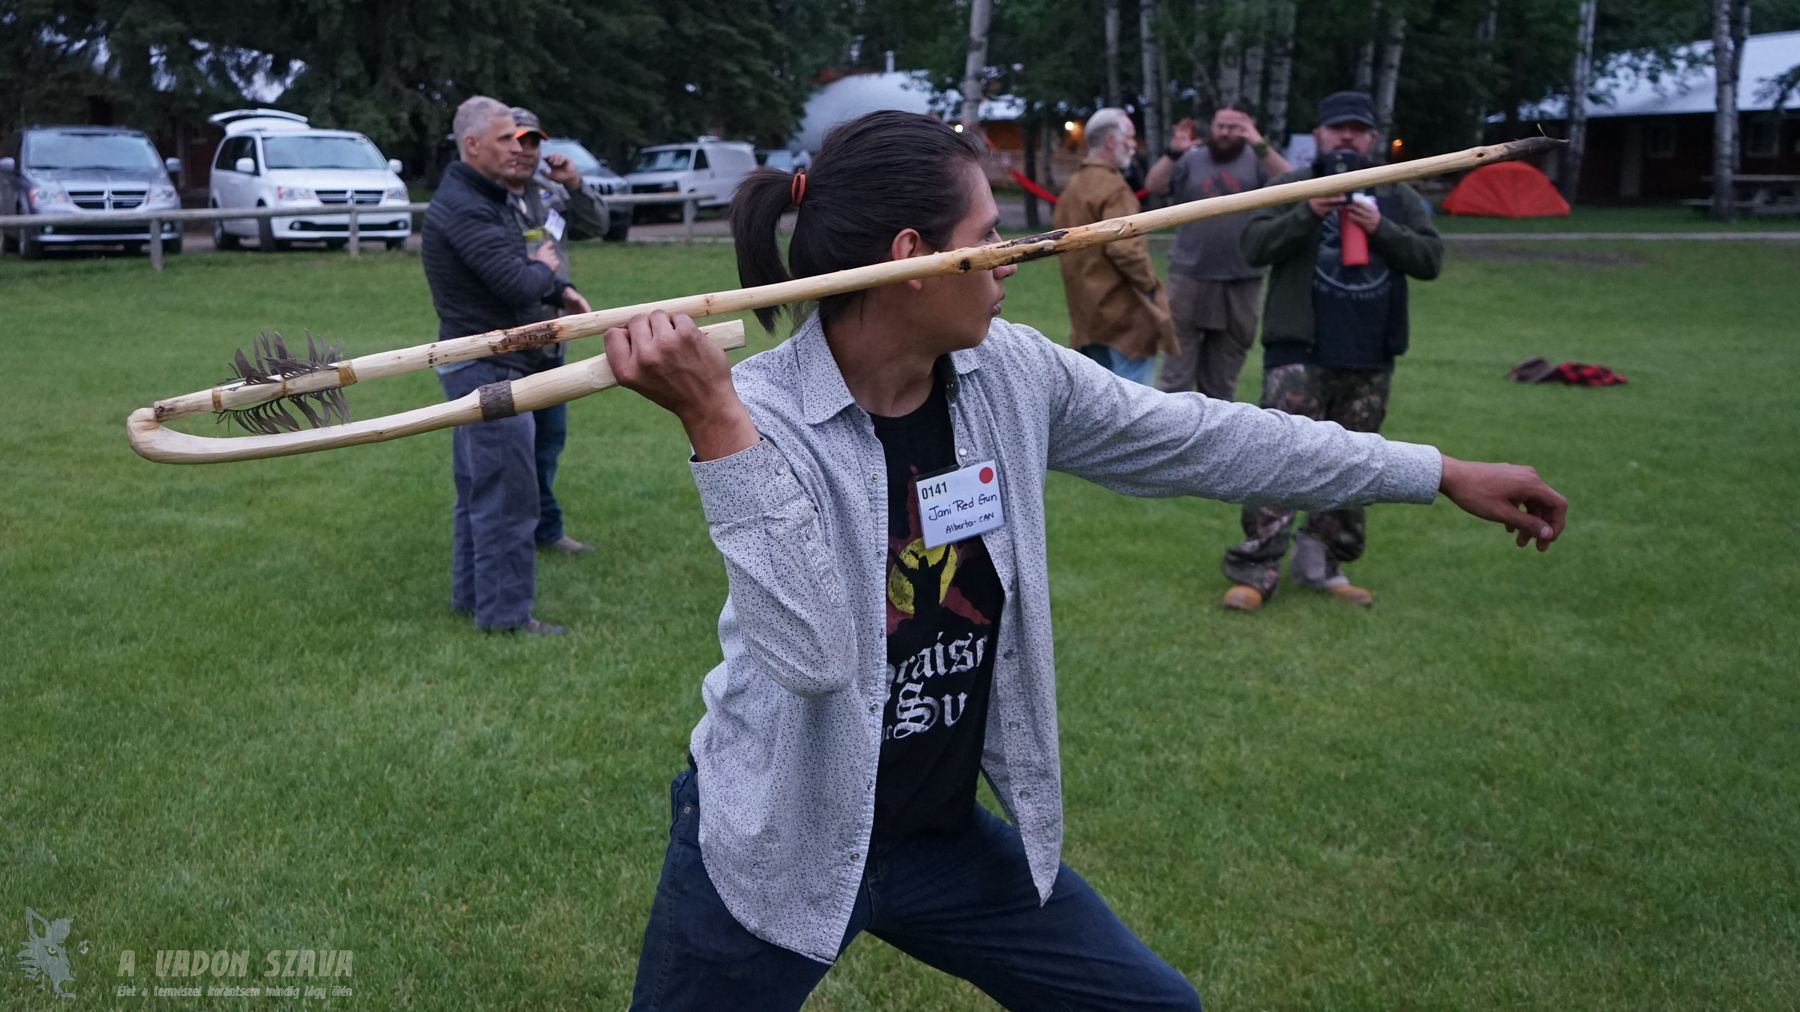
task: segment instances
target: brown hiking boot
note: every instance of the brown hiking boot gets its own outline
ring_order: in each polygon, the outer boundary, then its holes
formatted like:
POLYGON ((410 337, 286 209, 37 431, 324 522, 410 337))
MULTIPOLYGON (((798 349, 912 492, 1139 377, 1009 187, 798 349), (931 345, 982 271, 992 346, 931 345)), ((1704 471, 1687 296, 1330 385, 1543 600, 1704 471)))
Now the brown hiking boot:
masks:
POLYGON ((1348 604, 1356 606, 1368 606, 1372 604, 1373 594, 1369 589, 1346 583, 1332 585, 1322 588, 1328 594, 1348 604))
POLYGON ((567 555, 580 555, 595 552, 593 545, 575 540, 571 537, 565 535, 556 541, 540 544, 538 550, 567 555))
POLYGON ((1264 602, 1264 596, 1256 587, 1237 583, 1226 591, 1221 602, 1223 608, 1247 612, 1258 611, 1264 602))

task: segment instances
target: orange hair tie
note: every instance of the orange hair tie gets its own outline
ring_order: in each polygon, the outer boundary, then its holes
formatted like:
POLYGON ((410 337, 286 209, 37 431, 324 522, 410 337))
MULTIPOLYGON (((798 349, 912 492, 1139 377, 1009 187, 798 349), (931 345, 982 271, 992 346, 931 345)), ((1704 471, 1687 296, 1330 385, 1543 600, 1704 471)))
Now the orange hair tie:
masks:
POLYGON ((790 185, 790 199, 793 206, 798 207, 803 199, 806 188, 806 176, 805 171, 803 167, 794 171, 790 185))

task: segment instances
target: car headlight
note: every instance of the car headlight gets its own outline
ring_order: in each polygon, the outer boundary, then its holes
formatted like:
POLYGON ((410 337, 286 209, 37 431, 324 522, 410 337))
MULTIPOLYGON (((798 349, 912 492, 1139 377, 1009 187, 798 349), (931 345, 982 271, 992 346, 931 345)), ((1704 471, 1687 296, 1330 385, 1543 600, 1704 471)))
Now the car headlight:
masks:
POLYGON ((314 191, 310 188, 294 186, 276 186, 276 200, 280 202, 299 204, 309 204, 318 203, 318 199, 314 191))
POLYGON ((394 187, 386 190, 384 196, 384 200, 388 202, 399 203, 404 203, 408 202, 409 195, 407 190, 403 187, 394 187))
POLYGON ((28 191, 29 203, 34 210, 41 211, 73 209, 73 204, 64 186, 53 182, 34 184, 28 191))
POLYGON ((179 207, 179 197, 174 187, 160 186, 151 189, 148 194, 146 202, 148 206, 155 208, 168 207, 179 207))

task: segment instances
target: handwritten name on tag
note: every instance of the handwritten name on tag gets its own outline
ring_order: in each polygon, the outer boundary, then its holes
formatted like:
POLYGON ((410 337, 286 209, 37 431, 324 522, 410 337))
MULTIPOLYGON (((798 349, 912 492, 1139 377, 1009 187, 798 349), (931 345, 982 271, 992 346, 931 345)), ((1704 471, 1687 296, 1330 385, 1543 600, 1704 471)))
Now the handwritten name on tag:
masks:
POLYGON ((914 486, 924 543, 927 548, 935 548, 982 534, 1003 526, 1005 521, 1003 499, 996 462, 988 460, 946 473, 918 479, 914 486))

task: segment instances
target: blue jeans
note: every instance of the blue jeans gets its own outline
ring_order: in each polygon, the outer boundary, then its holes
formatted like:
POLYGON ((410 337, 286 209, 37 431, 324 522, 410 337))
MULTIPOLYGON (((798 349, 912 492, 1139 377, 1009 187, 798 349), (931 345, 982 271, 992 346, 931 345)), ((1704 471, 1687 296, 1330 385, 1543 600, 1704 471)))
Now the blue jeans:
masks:
MULTIPOLYGON (((935 968, 972 983, 1004 1007, 1014 1009, 1198 1010, 1201 1004, 1193 986, 1136 938, 1088 885, 1065 864, 1060 868, 1049 903, 1040 906, 1018 832, 977 804, 968 824, 958 832, 872 845, 841 951, 863 930, 935 968)), ((797 1010, 830 967, 755 937, 731 917, 704 870, 698 843, 699 807, 698 776, 689 768, 672 781, 670 840, 642 948, 631 1010, 697 1010, 723 1007, 773 1010, 797 1010)))
MULTIPOLYGON (((455 489, 450 606, 457 611, 472 613, 477 628, 497 630, 522 626, 531 616, 535 584, 535 554, 532 535, 540 517, 534 458, 534 420, 528 414, 455 427, 452 436, 453 474, 455 489)), ((438 378, 448 400, 458 399, 486 384, 522 378, 522 371, 479 360, 438 378)))
POLYGON ((1155 360, 1155 354, 1142 358, 1129 357, 1106 345, 1096 343, 1082 346, 1078 350, 1122 378, 1145 385, 1151 385, 1155 360))
POLYGON ((552 490, 559 457, 566 443, 568 406, 565 402, 533 412, 535 428, 535 454, 539 507, 539 518, 535 531, 535 541, 539 546, 558 542, 564 535, 562 512, 552 490))

